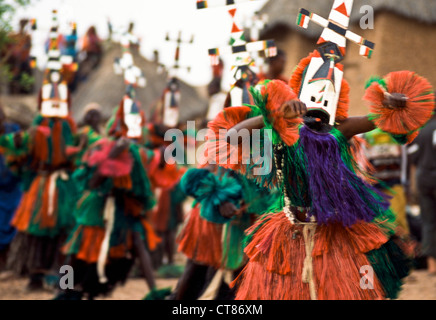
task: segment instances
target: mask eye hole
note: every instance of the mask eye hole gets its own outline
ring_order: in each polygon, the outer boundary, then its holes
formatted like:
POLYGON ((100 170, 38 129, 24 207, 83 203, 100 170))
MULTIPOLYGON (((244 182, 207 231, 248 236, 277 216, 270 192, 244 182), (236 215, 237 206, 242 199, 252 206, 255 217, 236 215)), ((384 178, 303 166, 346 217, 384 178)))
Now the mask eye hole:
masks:
POLYGON ((324 107, 327 107, 328 106, 328 102, 326 99, 324 102, 324 107))
POLYGON ((316 102, 316 98, 313 96, 312 95, 311 100, 312 102, 316 102))

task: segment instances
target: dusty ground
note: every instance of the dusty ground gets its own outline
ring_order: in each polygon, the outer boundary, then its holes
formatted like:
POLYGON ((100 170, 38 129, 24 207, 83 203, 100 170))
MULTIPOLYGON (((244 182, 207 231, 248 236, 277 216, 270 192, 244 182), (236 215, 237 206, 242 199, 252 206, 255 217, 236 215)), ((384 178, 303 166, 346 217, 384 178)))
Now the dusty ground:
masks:
MULTIPOLYGON (((405 281, 404 287, 400 295, 399 300, 436 300, 436 276, 429 276, 425 270, 419 270, 413 272, 405 281)), ((48 291, 36 292, 27 292, 25 289, 27 279, 7 278, 9 279, 0 279, 0 300, 45 300, 53 298, 53 293, 48 291)), ((148 290, 145 282, 141 279, 129 279, 125 285, 118 287, 109 297, 101 298, 108 300, 139 300, 144 297, 148 290)), ((178 279, 157 279, 157 284, 159 288, 170 287, 174 288, 178 279)))
MULTIPOLYGON (((54 297, 54 293, 50 291, 27 292, 26 289, 27 279, 19 278, 10 278, 6 280, 0 280, 0 300, 49 300, 54 297)), ((129 279, 124 286, 119 286, 110 296, 99 299, 112 300, 139 300, 143 298, 148 291, 147 286, 143 279, 129 279)), ((159 288, 174 287, 177 280, 173 279, 157 279, 157 285, 159 288)))

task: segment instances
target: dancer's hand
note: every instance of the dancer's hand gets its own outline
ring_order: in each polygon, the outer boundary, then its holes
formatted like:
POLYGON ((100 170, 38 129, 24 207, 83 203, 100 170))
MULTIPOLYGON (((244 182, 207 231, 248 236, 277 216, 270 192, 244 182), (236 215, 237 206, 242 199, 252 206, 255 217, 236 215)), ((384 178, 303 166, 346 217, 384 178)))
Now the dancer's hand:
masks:
POLYGON ((307 112, 307 108, 305 103, 298 100, 289 100, 291 101, 287 101, 280 106, 280 110, 283 114, 284 118, 288 119, 292 119, 301 116, 305 115, 307 112))
POLYGON ((238 211, 237 207, 232 203, 230 202, 223 202, 219 207, 219 211, 222 216, 229 219, 236 215, 238 211))
POLYGON ((398 93, 390 93, 386 92, 384 101, 382 103, 384 107, 392 109, 401 108, 402 108, 406 107, 406 103, 408 99, 404 94, 398 93))

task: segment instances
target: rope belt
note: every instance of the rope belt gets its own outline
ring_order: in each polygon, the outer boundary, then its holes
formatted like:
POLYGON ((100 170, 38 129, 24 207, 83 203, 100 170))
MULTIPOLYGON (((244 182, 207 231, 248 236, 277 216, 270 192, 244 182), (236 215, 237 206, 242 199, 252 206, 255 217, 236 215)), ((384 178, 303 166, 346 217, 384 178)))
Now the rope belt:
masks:
POLYGON ((303 235, 305 246, 306 256, 304 262, 302 273, 302 279, 303 283, 309 284, 310 292, 310 296, 312 300, 317 300, 317 295, 315 283, 313 273, 313 263, 312 252, 314 247, 315 241, 316 224, 305 224, 303 227, 303 235))
POLYGON ((114 224, 115 216, 115 201, 114 197, 108 197, 105 204, 104 213, 104 219, 106 226, 106 230, 105 234, 100 250, 97 263, 97 271, 99 278, 99 283, 106 283, 108 280, 105 274, 105 266, 107 258, 109 252, 110 242, 110 236, 112 232, 114 224))
POLYGON ((63 180, 68 180, 69 177, 65 170, 59 170, 55 171, 49 175, 49 180, 48 201, 48 216, 52 216, 54 211, 55 202, 56 186, 56 182, 59 177, 63 180))
MULTIPOLYGON (((313 216, 311 217, 310 222, 305 222, 299 221, 296 217, 289 206, 285 206, 284 209, 285 214, 290 222, 294 225, 303 225, 303 236, 306 256, 304 260, 302 272, 302 283, 309 284, 310 296, 312 300, 317 300, 317 295, 314 277, 313 274, 313 261, 312 254, 315 243, 315 234, 317 225, 316 222, 316 218, 313 216)), ((304 213, 304 208, 298 208, 304 213)), ((293 238, 294 239, 294 233, 293 238)))

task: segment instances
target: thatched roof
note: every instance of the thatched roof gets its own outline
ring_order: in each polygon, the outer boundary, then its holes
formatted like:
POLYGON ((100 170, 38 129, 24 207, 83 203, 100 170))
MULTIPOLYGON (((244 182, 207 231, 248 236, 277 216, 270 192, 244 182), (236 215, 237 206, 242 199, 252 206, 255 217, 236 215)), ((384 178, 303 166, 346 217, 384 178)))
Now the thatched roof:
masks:
MULTIPOLYGON (((373 7, 376 12, 384 10, 394 12, 402 16, 419 21, 429 23, 436 23, 436 0, 355 0, 350 20, 351 24, 357 21, 364 15, 360 12, 360 8, 365 5, 369 5, 373 7)), ((296 25, 297 16, 300 8, 303 8, 327 18, 333 4, 334 0, 269 0, 259 12, 269 15, 270 27, 278 24, 285 27, 301 31, 303 30, 296 25)), ((320 35, 320 27, 310 22, 308 30, 304 30, 306 36, 317 37, 320 35)))
MULTIPOLYGON (((73 115, 78 122, 82 117, 82 110, 88 103, 95 102, 99 103, 103 108, 104 117, 108 118, 111 115, 113 110, 119 103, 122 98, 126 88, 122 76, 115 75, 113 69, 113 64, 114 58, 121 56, 121 50, 119 45, 115 44, 106 51, 99 68, 91 74, 86 82, 81 84, 72 97, 73 109, 73 115)), ((137 53, 134 53, 134 62, 144 73, 147 80, 147 84, 145 88, 139 88, 137 91, 137 97, 141 104, 148 117, 150 107, 161 95, 167 83, 167 73, 157 74, 158 64, 154 62, 149 61, 137 53)), ((207 99, 199 94, 199 90, 181 81, 180 80, 181 98, 181 121, 185 121, 196 116, 204 111, 207 105, 207 99)))

